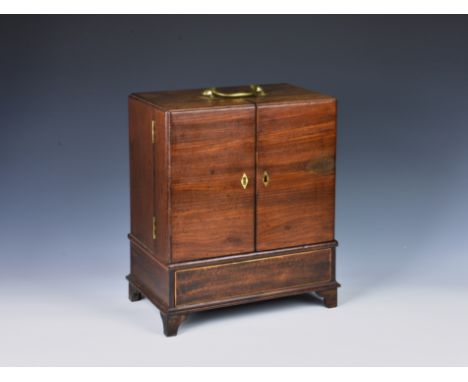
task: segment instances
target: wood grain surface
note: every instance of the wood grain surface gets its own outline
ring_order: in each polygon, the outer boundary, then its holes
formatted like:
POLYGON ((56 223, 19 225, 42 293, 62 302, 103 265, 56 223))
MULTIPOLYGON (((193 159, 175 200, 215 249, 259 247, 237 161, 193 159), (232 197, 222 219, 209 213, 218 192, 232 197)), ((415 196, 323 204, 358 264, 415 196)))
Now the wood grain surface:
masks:
MULTIPOLYGON (((336 307, 338 284, 335 279, 335 248, 338 243, 334 240, 335 188, 336 102, 333 97, 288 84, 263 84, 264 96, 237 98, 209 98, 202 95, 203 89, 134 93, 129 98, 130 173, 131 193, 131 272, 128 277, 130 301, 137 301, 146 297, 161 310, 165 335, 176 335, 178 327, 191 312, 315 291, 328 307, 336 307), (244 173, 249 180, 245 188, 240 183, 244 173), (156 222, 156 230, 153 238, 153 216, 156 222), (154 144, 151 127, 154 120, 154 144)), ((218 88, 225 93, 249 90, 248 86, 218 88)))
POLYGON ((334 240, 335 163, 335 101, 315 104, 259 105, 257 109, 257 157, 256 250, 263 250, 324 242, 334 240), (269 175, 269 184, 265 187, 262 178, 265 170, 269 175))
POLYGON ((301 288, 322 282, 331 281, 332 275, 331 267, 332 263, 330 248, 311 252, 296 253, 223 264, 176 271, 175 281, 176 295, 175 302, 176 306, 206 302, 227 300, 238 297, 266 292, 278 291, 290 288, 301 288))
POLYGON ((172 261, 176 262, 220 256, 237 253, 254 251, 254 236, 255 142, 255 109, 253 105, 246 105, 241 107, 193 112, 175 112, 171 114, 171 187, 172 261), (242 187, 241 181, 244 172, 249 179, 246 190, 242 187))
POLYGON ((154 177, 153 148, 151 136, 151 122, 154 118, 154 108, 133 98, 129 98, 129 129, 130 161, 130 188, 131 210, 131 234, 136 237, 145 245, 149 248, 153 248, 152 228, 152 224, 154 205, 154 177))

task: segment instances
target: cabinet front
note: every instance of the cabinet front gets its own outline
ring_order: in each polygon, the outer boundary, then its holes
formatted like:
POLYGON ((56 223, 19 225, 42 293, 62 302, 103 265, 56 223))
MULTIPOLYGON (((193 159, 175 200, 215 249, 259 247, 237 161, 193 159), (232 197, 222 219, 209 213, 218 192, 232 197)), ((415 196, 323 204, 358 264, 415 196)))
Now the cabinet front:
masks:
POLYGON ((330 241, 334 239, 334 224, 335 144, 336 136, 335 124, 336 106, 334 102, 315 104, 259 105, 257 109, 257 144, 258 156, 257 160, 256 237, 256 250, 265 250, 297 246, 330 241))
POLYGON ((171 179, 171 195, 172 261, 177 262, 186 261, 254 251, 255 155, 255 107, 251 105, 230 108, 173 112, 170 119, 171 153, 170 173, 171 179))

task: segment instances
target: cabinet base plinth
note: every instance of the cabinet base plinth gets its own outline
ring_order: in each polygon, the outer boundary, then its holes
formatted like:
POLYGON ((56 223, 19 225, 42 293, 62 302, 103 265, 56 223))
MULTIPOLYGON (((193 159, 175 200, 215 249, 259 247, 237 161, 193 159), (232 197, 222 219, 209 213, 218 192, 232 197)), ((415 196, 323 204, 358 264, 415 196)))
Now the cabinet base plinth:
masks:
POLYGON ((272 252, 262 252, 210 259, 196 262, 161 264, 154 260, 151 255, 143 250, 136 251, 136 247, 132 247, 132 273, 127 276, 130 301, 137 301, 146 298, 160 311, 165 336, 176 336, 180 326, 192 313, 304 294, 311 294, 322 301, 326 308, 333 308, 337 306, 337 289, 341 286, 335 279, 335 253, 336 241, 306 247, 286 249, 272 252))

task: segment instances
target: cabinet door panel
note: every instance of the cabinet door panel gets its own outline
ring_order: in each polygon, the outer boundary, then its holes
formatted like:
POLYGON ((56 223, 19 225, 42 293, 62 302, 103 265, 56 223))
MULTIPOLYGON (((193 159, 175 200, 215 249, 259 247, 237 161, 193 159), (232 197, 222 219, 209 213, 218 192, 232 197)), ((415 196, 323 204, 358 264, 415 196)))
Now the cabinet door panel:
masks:
POLYGON ((236 108, 186 112, 175 112, 171 114, 171 210, 172 232, 172 257, 174 262, 185 261, 254 251, 255 129, 255 109, 252 104, 236 108), (245 189, 241 183, 244 172, 249 181, 245 189))
POLYGON ((283 105, 259 105, 257 111, 257 143, 258 157, 257 161, 256 230, 256 250, 264 250, 330 241, 334 239, 335 161, 335 149, 336 133, 335 124, 336 106, 335 101, 317 104, 283 105), (264 179, 266 170, 268 178, 264 179), (268 180, 268 185, 263 184, 268 180))

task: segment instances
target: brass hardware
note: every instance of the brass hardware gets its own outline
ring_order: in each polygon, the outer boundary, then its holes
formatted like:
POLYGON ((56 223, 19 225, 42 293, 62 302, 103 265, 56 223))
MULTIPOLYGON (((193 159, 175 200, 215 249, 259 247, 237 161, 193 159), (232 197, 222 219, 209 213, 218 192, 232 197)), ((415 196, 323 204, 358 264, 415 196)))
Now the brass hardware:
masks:
POLYGON ((262 88, 262 87, 258 85, 252 84, 250 87, 251 91, 240 92, 228 93, 224 93, 219 91, 214 87, 209 88, 204 90, 202 93, 203 96, 211 97, 212 98, 216 96, 218 97, 231 98, 238 98, 256 96, 263 96, 266 94, 262 88))
POLYGON ((246 173, 244 173, 241 179, 241 185, 242 185, 244 189, 246 189, 249 181, 247 176, 246 173))
POLYGON ((154 241, 156 238, 156 219, 154 215, 153 217, 153 220, 152 235, 154 241))
POLYGON ((269 175, 267 171, 265 170, 263 174, 263 176, 262 180, 265 187, 267 187, 269 182, 269 175))
POLYGON ((152 140, 153 145, 155 142, 155 122, 156 121, 152 120, 151 126, 152 140))

